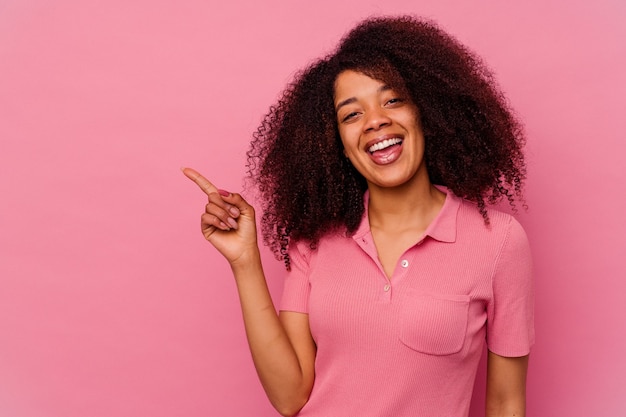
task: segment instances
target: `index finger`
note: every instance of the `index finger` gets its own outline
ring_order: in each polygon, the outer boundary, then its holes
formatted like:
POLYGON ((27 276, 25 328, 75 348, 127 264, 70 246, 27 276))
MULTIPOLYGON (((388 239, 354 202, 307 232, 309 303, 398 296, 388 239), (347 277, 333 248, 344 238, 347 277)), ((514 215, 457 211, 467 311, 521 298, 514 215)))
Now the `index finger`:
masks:
POLYGON ((199 173, 193 169, 185 167, 187 168, 181 168, 184 175, 193 181, 202 189, 205 194, 209 195, 211 193, 215 193, 219 190, 209 181, 199 173))

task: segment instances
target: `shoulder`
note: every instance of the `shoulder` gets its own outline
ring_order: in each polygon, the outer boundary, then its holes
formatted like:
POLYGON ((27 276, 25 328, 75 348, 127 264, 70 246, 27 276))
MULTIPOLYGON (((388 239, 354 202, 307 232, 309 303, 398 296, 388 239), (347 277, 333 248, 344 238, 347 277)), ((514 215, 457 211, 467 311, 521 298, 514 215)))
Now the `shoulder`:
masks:
POLYGON ((486 207, 487 217, 487 221, 479 211, 476 203, 457 197, 460 201, 460 205, 458 215, 458 223, 460 228, 467 227, 477 232, 481 231, 503 235, 507 235, 511 233, 515 235, 525 235, 524 229, 518 220, 511 214, 492 206, 486 207))
POLYGON ((457 243, 463 243, 476 250, 481 249, 491 254, 496 261, 502 261, 508 258, 518 256, 525 258, 530 258, 529 244, 527 235, 521 223, 511 214, 492 207, 487 207, 487 223, 478 209, 476 204, 467 200, 459 199, 460 203, 457 217, 456 226, 457 243))
POLYGON ((313 252, 315 247, 312 243, 306 240, 299 240, 297 241, 290 241, 288 247, 288 254, 291 260, 292 261, 309 263, 313 252))

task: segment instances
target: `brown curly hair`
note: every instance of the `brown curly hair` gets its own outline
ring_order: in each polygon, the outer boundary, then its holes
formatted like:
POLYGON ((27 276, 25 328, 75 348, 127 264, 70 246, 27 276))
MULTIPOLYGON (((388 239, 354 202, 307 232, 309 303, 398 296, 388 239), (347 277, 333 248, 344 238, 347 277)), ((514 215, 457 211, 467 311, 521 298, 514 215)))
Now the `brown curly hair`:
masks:
POLYGON ((361 72, 407 94, 417 106, 425 139, 425 159, 431 183, 445 186, 458 196, 473 201, 488 224, 486 205, 496 203, 504 196, 514 208, 516 199, 522 200, 522 187, 525 176, 525 164, 522 149, 525 141, 523 129, 489 71, 480 58, 432 22, 411 16, 371 18, 362 22, 346 35, 333 53, 315 62, 296 75, 254 133, 248 156, 248 175, 257 184, 263 203, 262 230, 265 242, 289 269, 288 245, 292 241, 307 241, 314 247, 322 236, 332 231, 343 230, 350 234, 356 230, 364 213, 363 196, 368 184, 344 156, 334 108, 334 82, 339 73, 348 69, 361 72))

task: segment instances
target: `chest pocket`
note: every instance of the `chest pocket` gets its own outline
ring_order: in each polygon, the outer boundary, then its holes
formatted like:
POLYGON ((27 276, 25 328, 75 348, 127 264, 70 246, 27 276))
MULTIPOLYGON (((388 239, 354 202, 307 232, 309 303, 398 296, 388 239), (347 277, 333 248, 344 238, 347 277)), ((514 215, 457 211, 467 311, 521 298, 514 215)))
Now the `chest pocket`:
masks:
POLYGON ((410 290, 404 299, 400 315, 400 333, 399 337, 402 343, 414 350, 431 355, 448 355, 456 353, 462 349, 466 336, 470 297, 466 295, 430 294, 419 293, 414 290, 410 290))

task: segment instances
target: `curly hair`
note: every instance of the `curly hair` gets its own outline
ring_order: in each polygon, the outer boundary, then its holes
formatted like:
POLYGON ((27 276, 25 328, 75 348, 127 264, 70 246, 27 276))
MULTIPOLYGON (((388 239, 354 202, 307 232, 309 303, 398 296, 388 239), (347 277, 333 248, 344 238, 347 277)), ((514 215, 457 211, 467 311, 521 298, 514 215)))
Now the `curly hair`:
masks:
POLYGON ((262 230, 264 241, 289 270, 288 246, 291 241, 307 241, 313 248, 325 234, 338 230, 354 233, 364 213, 363 195, 367 187, 366 181, 344 156, 334 106, 334 83, 341 71, 352 70, 363 73, 407 94, 418 108, 425 141, 425 161, 431 183, 445 186, 456 195, 476 203, 486 223, 490 223, 485 204, 493 204, 505 197, 514 209, 516 200, 522 201, 522 188, 526 172, 522 149, 525 139, 522 127, 499 88, 492 74, 479 57, 432 22, 411 16, 370 18, 359 24, 343 38, 334 52, 316 61, 296 75, 254 133, 248 156, 248 174, 258 187, 263 204, 262 230))

